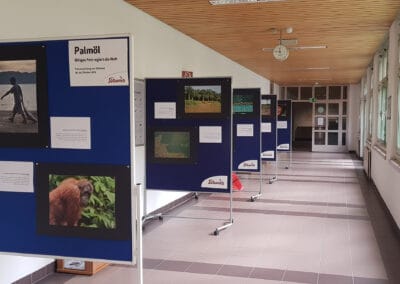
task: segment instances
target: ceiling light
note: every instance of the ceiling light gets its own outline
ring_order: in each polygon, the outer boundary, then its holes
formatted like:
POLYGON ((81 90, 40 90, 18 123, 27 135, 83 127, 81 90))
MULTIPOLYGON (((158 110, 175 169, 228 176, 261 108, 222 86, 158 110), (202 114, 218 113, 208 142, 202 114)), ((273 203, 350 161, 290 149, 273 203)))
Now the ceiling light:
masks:
POLYGON ((297 50, 313 49, 324 49, 328 47, 325 45, 321 45, 319 46, 306 46, 294 47, 290 47, 290 49, 297 50))
POLYGON ((208 2, 212 5, 220 5, 239 4, 247 4, 253 3, 272 2, 282 2, 287 0, 211 0, 208 2))
POLYGON ((291 68, 286 70, 282 70, 282 72, 290 72, 307 71, 317 71, 330 70, 330 67, 306 67, 302 68, 291 68))
POLYGON ((306 68, 304 69, 306 70, 330 70, 330 67, 308 67, 306 68))
MULTIPOLYGON (((292 46, 288 46, 286 47, 290 50, 299 50, 316 49, 324 49, 328 47, 326 45, 322 45, 320 46, 297 46, 299 47, 292 46)), ((263 51, 269 52, 267 51, 273 51, 274 48, 262 48, 262 52, 263 51)))
POLYGON ((298 39, 282 39, 281 42, 282 45, 289 46, 297 45, 298 43, 298 39))

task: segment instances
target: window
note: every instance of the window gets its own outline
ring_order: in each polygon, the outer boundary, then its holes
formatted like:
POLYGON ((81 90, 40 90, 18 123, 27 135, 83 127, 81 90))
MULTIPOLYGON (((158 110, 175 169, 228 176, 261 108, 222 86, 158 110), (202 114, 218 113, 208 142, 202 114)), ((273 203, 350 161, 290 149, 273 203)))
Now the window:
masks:
POLYGON ((379 81, 378 94, 378 113, 377 120, 378 118, 377 129, 377 142, 383 146, 386 146, 386 125, 387 103, 387 81, 388 53, 387 49, 383 49, 383 50, 379 58, 379 64, 378 77, 379 81))
POLYGON ((370 82, 369 86, 368 105, 368 139, 371 140, 372 136, 372 122, 374 105, 373 100, 373 96, 374 80, 374 76, 373 69, 371 66, 370 71, 370 82))
POLYGON ((298 91, 299 93, 298 87, 287 87, 286 92, 286 98, 289 100, 298 100, 298 91))
POLYGON ((398 71, 398 83, 397 106, 397 137, 396 150, 399 160, 400 158, 400 39, 398 42, 398 71))
MULTIPOLYGON (((400 75, 399 73, 398 91, 398 95, 397 99, 398 103, 397 108, 397 140, 396 147, 397 153, 400 157, 400 75)), ((400 62, 400 59, 399 60, 400 62)))

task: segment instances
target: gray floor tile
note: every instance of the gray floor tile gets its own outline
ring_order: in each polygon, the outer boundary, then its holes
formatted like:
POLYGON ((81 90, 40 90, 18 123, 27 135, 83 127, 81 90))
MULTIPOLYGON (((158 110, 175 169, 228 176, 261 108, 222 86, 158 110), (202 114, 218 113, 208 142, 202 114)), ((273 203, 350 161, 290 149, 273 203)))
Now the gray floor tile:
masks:
POLYGON ((191 264, 191 262, 181 261, 164 260, 158 265, 155 268, 159 270, 166 270, 171 271, 184 272, 191 264))
POLYGON ((337 275, 327 274, 319 274, 318 283, 319 284, 353 284, 353 278, 350 276, 337 275))
POLYGON ((185 272, 191 273, 206 274, 215 274, 220 270, 223 265, 221 264, 200 263, 199 263, 193 262, 185 272))
POLYGON ((232 276, 239 277, 243 277, 247 278, 250 274, 253 269, 252 267, 248 267, 231 265, 223 265, 221 269, 219 270, 217 274, 219 275, 232 276))
POLYGON ((143 268, 146 269, 152 269, 156 267, 161 264, 161 262, 164 260, 160 259, 156 259, 144 258, 143 261, 143 268))
POLYGON ((284 270, 275 269, 261 268, 254 268, 254 269, 251 273, 250 278, 264 279, 267 280, 283 280, 284 270))
POLYGON ((354 284, 389 284, 389 281, 384 279, 376 279, 366 278, 354 277, 354 284))
POLYGON ((307 272, 297 271, 286 271, 283 278, 284 281, 294 282, 312 284, 317 284, 318 280, 318 273, 307 272))

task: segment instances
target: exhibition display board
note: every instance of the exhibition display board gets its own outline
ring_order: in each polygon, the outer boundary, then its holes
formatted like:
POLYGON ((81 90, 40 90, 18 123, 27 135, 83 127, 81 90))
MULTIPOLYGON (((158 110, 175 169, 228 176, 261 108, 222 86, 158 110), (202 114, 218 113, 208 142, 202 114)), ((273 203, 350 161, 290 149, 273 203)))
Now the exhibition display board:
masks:
POLYGON ((47 256, 58 258, 73 258, 91 260, 105 260, 112 262, 134 263, 134 229, 132 225, 135 215, 132 197, 133 175, 133 112, 130 108, 133 92, 130 56, 133 43, 130 36, 103 36, 90 38, 38 40, 0 44, 0 180, 0 225, 1 229, 0 252, 47 256))
POLYGON ((260 171, 261 157, 260 159, 261 137, 260 127, 261 123, 260 118, 260 88, 249 88, 247 89, 233 89, 233 171, 245 171, 256 172, 260 171))
POLYGON ((146 79, 146 189, 193 191, 197 192, 231 192, 231 185, 231 78, 189 78, 187 79, 146 79))
POLYGON ((276 161, 277 141, 277 117, 276 113, 277 107, 277 99, 276 95, 261 95, 261 135, 262 145, 261 156, 262 160, 271 161, 276 161))
POLYGON ((292 115, 292 105, 291 100, 278 100, 277 109, 277 150, 280 151, 287 151, 285 152, 291 151, 291 144, 292 146, 291 138, 292 132, 291 134, 292 123, 291 119, 292 115))

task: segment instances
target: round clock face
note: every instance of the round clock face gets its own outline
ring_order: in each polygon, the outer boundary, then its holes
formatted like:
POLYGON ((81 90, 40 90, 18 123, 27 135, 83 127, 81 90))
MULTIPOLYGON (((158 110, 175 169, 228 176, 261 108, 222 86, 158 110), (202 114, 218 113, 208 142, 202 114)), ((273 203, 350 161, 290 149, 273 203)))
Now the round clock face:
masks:
POLYGON ((289 54, 289 50, 283 45, 277 45, 273 50, 273 55, 277 60, 282 61, 286 60, 288 58, 289 54))
POLYGON ((318 113, 320 114, 324 113, 325 109, 323 106, 319 106, 317 109, 318 113))

